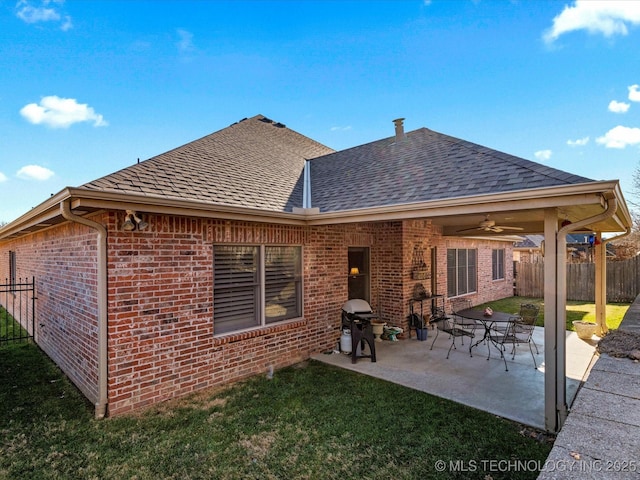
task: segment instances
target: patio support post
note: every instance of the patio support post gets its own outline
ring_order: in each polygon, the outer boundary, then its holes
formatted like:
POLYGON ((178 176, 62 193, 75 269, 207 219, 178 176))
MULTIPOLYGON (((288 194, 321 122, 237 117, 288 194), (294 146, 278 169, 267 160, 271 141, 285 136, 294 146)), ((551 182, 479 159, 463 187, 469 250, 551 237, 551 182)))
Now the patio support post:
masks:
POLYGON ((555 325, 556 347, 556 369, 555 373, 556 391, 556 408, 557 420, 556 431, 560 430, 568 414, 568 407, 566 397, 566 330, 567 274, 567 254, 566 237, 567 233, 566 228, 561 228, 556 234, 556 255, 557 267, 556 272, 557 276, 556 291, 556 321, 555 325))
POLYGON ((559 430, 567 412, 565 375, 566 369, 565 345, 566 273, 566 239, 558 234, 558 213, 556 208, 549 208, 545 210, 544 225, 544 310, 545 326, 544 330, 545 346, 545 427, 547 431, 555 432, 559 430))
MULTIPOLYGON (((607 278, 606 268, 607 264, 606 253, 606 245, 610 242, 615 241, 630 235, 632 228, 627 226, 625 233, 605 239, 601 239, 601 234, 598 234, 602 244, 598 245, 600 252, 602 260, 602 267, 600 271, 600 274, 602 285, 600 296, 598 296, 598 291, 596 288, 596 335, 602 337, 608 333, 608 328, 606 324, 607 285, 606 277, 607 278)), ((596 277, 598 274, 598 265, 596 261, 596 277)))

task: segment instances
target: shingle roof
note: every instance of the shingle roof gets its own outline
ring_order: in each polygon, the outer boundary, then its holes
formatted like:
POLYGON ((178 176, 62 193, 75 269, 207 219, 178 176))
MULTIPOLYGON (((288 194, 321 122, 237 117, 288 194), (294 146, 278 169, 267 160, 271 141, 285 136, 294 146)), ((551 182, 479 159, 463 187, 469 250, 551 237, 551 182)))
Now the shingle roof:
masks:
POLYGON ((237 206, 284 212, 302 206, 303 187, 302 180, 305 159, 327 154, 335 151, 261 115, 257 115, 170 151, 83 185, 84 189, 206 202, 218 205, 237 206))
POLYGON ((525 235, 523 240, 514 244, 514 248, 540 248, 541 243, 544 239, 544 235, 525 235))
POLYGON ((257 115, 170 151, 83 185, 84 189, 161 198, 197 201, 218 205, 245 207, 280 212, 290 212, 295 207, 302 207, 304 160, 311 159, 311 180, 312 206, 326 212, 375 207, 537 188, 583 183, 591 180, 423 128, 410 132, 399 143, 392 137, 337 152, 261 115, 257 115))
POLYGON ((422 128, 409 133, 398 143, 391 137, 311 160, 312 206, 320 208, 321 212, 355 209, 512 191, 527 189, 584 183, 592 180, 555 169, 463 140, 422 128))

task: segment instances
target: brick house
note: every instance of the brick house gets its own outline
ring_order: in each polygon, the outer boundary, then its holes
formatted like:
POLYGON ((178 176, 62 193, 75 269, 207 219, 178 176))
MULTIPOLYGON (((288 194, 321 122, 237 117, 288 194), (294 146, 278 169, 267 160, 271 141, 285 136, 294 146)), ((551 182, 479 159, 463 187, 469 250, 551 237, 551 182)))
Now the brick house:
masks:
MULTIPOLYGON (((337 152, 258 114, 205 137, 76 188, 66 188, 0 230, 0 278, 35 277, 37 283, 36 342, 96 406, 96 417, 120 414, 164 400, 299 362, 312 354, 335 347, 340 334, 340 311, 347 298, 364 297, 384 321, 405 327, 417 256, 428 272, 427 287, 448 299, 465 295, 476 304, 512 295, 513 232, 542 232, 542 224, 560 205, 563 217, 583 218, 600 213, 603 196, 621 198, 617 181, 596 182, 423 128, 406 133, 401 121, 396 121, 395 135, 367 144, 337 152), (514 230, 500 229, 495 224, 513 226, 514 230)), ((595 231, 620 231, 620 220, 607 218, 590 228, 595 231)))

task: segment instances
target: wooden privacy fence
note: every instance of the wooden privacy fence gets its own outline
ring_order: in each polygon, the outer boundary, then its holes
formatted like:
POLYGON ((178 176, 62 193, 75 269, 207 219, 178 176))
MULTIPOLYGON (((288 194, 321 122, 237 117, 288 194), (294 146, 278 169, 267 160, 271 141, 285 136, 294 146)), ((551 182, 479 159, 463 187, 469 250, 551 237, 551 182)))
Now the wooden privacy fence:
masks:
MULTIPOLYGON (((607 302, 633 302, 640 291, 640 255, 624 261, 607 261, 607 302)), ((595 265, 591 263, 571 263, 566 265, 567 271, 567 299, 579 301, 595 301, 595 265)), ((544 263, 525 263, 517 262, 515 266, 515 294, 519 296, 536 297, 540 298, 544 296, 544 263)))

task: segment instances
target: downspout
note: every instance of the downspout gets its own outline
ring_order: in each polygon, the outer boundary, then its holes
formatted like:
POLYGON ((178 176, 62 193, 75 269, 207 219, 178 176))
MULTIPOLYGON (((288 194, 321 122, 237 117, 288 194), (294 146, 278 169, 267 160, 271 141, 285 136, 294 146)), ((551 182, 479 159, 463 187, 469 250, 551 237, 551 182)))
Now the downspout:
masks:
POLYGON ((98 249, 97 268, 98 335, 98 399, 95 405, 95 419, 102 419, 106 416, 108 403, 107 335, 107 231, 105 227, 99 223, 76 215, 71 212, 70 201, 68 198, 60 203, 60 210, 63 217, 69 221, 81 224, 97 231, 97 245, 98 249))
POLYGON ((606 205, 605 211, 599 214, 562 227, 558 231, 556 235, 556 273, 557 277, 556 290, 556 321, 555 325, 556 365, 555 379, 556 383, 556 412, 557 432, 562 427, 568 413, 568 407, 566 401, 566 302, 566 235, 571 231, 579 229, 584 226, 610 218, 617 212, 617 201, 615 197, 605 201, 606 205))

